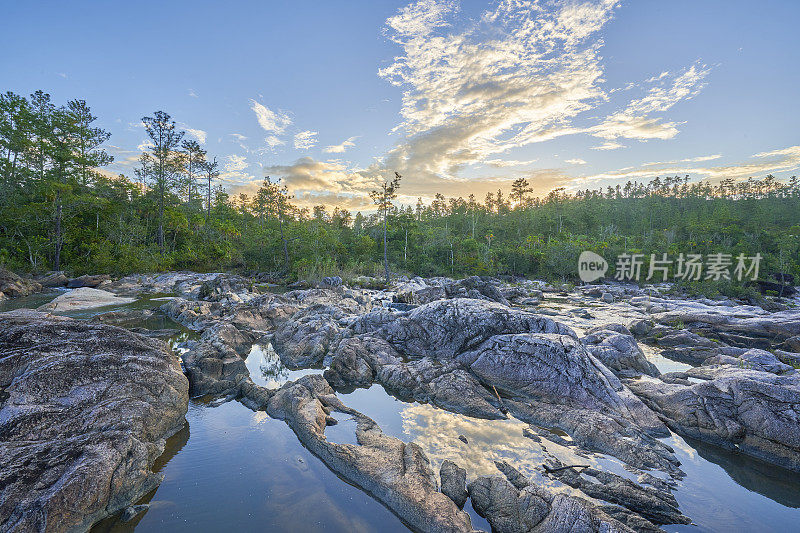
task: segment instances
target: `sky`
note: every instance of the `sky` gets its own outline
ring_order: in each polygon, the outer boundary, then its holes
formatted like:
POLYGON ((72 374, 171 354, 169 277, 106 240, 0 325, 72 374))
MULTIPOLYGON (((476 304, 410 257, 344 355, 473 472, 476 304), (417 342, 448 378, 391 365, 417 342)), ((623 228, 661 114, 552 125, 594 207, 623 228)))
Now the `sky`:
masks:
POLYGON ((539 195, 561 186, 570 191, 674 175, 713 180, 773 175, 784 180, 800 170, 800 48, 796 40, 800 3, 795 0, 670 0, 493 1, 421 0, 417 2, 366 0, 226 1, 51 2, 2 0, 5 23, 0 36, 0 90, 26 94, 42 88, 59 104, 75 98, 85 99, 111 136, 105 149, 116 158, 107 171, 132 176, 147 138, 140 119, 162 109, 221 162, 223 184, 233 194, 254 192, 266 175, 286 183, 300 205, 340 206, 355 211, 372 209, 368 192, 396 171, 402 175, 399 202, 429 201, 436 193, 482 199, 488 191, 509 190, 511 181, 524 176, 539 195))

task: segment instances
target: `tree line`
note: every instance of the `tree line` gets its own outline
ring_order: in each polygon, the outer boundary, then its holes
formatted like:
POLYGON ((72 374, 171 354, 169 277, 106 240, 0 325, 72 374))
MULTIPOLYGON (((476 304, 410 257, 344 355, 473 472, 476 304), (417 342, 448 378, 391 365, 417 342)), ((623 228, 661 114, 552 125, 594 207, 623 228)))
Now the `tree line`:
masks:
POLYGON ((228 269, 269 273, 274 277, 311 278, 329 275, 389 276, 390 271, 427 276, 508 275, 575 281, 578 254, 592 249, 610 260, 622 253, 761 253, 765 269, 800 275, 800 184, 794 175, 782 181, 770 175, 763 178, 713 183, 689 180, 689 176, 671 176, 599 189, 568 192, 561 187, 540 198, 533 196, 529 181, 517 178, 507 192, 501 189, 482 198, 447 198, 439 193, 429 204, 396 205, 396 193, 402 182, 399 174, 373 191, 374 214, 318 205, 310 209, 298 206, 286 186, 267 177, 254 194, 232 197, 221 187, 219 163, 196 141, 187 139, 170 115, 161 110, 141 119, 150 141, 139 159, 133 176, 115 175, 99 170, 114 160, 103 147, 111 134, 95 125, 96 118, 82 99, 58 106, 41 90, 26 98, 9 92, 0 95, 0 265, 20 271, 68 270, 71 274, 96 273, 120 274, 180 269, 204 271, 228 269))

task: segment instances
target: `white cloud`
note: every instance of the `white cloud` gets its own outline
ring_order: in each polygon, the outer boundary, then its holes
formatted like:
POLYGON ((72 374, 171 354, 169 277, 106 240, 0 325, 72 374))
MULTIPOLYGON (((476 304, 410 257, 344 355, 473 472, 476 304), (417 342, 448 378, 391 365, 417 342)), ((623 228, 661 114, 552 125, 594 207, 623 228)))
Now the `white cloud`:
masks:
POLYGON ((272 135, 265 137, 265 144, 271 149, 273 149, 278 146, 286 144, 285 143, 285 142, 276 136, 272 135))
POLYGON ((316 137, 319 132, 306 130, 295 134, 294 139, 294 147, 299 150, 307 150, 316 145, 317 141, 316 137))
POLYGON ((225 170, 231 172, 236 172, 241 171, 248 167, 248 164, 245 157, 236 154, 232 154, 225 157, 225 170))
POLYGON ((287 126, 291 125, 292 121, 288 114, 280 111, 276 113, 255 100, 251 99, 251 108, 256 115, 259 125, 266 131, 278 135, 282 134, 287 126))
POLYGON ((325 147, 323 151, 327 153, 344 153, 348 147, 356 146, 354 141, 359 137, 355 136, 349 138, 338 145, 332 145, 325 147))
POLYGON ((607 141, 599 145, 591 147, 590 149, 595 150, 607 151, 614 150, 622 148, 625 148, 625 146, 617 142, 613 141, 607 141))
POLYGON ((583 165, 588 163, 584 160, 579 158, 572 158, 574 159, 569 159, 565 160, 566 163, 576 165, 583 165))
POLYGON ((190 135, 197 139, 201 143, 205 144, 207 136, 207 132, 203 130, 190 128, 186 126, 181 127, 190 135))
POLYGON ((195 92, 192 88, 188 89, 188 96, 195 98, 199 98, 199 97, 195 92))

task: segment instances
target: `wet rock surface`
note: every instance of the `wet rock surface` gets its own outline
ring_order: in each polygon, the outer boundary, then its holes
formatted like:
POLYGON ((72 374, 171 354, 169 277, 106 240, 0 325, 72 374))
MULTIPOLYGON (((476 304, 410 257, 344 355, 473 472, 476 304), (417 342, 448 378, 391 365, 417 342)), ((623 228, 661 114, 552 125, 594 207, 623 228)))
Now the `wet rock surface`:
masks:
POLYGON ((184 426, 188 400, 188 385, 173 354, 162 343, 112 326, 98 325, 31 312, 0 313, 0 436, 0 522, 3 530, 24 531, 74 531, 87 529, 92 523, 131 504, 160 483, 163 475, 152 472, 153 463, 164 449, 165 439, 184 426))

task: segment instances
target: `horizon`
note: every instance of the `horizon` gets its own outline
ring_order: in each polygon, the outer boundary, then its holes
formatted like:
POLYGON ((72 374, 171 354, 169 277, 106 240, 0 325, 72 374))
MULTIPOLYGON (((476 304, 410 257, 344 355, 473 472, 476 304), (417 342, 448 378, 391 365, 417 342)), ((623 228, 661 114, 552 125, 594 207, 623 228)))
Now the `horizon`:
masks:
POLYGON ((367 192, 396 170, 403 176, 398 203, 430 202, 436 193, 457 197, 509 189, 514 179, 527 178, 538 197, 560 186, 571 192, 688 173, 693 181, 758 178, 773 174, 783 181, 800 169, 800 148, 791 127, 800 113, 794 105, 800 73, 785 66, 798 63, 800 52, 791 42, 791 23, 800 13, 800 4, 772 1, 756 11, 743 2, 675 3, 654 8, 626 2, 465 2, 425 0, 413 3, 385 2, 362 6, 340 3, 265 6, 244 4, 221 15, 209 4, 174 3, 144 21, 140 5, 94 9, 94 2, 73 6, 53 4, 34 18, 32 5, 10 5, 10 17, 21 22, 0 35, 4 48, 18 51, 0 65, 7 89, 26 95, 41 88, 60 104, 74 98, 85 99, 99 119, 97 124, 113 134, 106 147, 115 160, 105 171, 132 177, 146 136, 139 120, 161 108, 221 162, 223 185, 233 194, 252 193, 266 176, 283 180, 301 206, 323 205, 359 211, 374 210, 367 192), (169 44, 167 49, 153 50, 152 42, 169 44), (74 23, 63 28, 67 12, 74 23))

